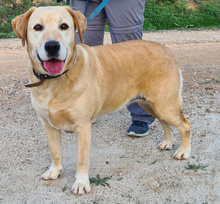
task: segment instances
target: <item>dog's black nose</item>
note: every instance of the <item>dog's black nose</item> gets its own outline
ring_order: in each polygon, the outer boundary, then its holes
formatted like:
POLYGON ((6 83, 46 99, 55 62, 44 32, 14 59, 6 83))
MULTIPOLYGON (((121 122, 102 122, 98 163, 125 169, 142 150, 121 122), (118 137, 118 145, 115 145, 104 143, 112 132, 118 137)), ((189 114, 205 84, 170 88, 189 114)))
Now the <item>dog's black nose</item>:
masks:
POLYGON ((59 42, 55 41, 51 40, 53 41, 48 41, 45 45, 45 49, 49 55, 56 55, 60 49, 60 45, 59 42))

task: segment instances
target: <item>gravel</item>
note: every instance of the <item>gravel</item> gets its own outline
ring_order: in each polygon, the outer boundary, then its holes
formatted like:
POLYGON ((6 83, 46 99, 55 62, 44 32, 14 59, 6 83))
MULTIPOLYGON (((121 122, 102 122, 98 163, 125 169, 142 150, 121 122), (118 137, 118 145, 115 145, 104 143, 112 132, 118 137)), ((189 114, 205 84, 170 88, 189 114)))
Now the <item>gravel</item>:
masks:
MULTIPOLYGON (((144 39, 156 41, 168 46, 174 53, 180 65, 184 79, 183 96, 185 116, 192 121, 192 154, 190 160, 178 161, 171 158, 180 143, 180 135, 174 128, 175 147, 170 151, 159 151, 156 146, 163 140, 163 131, 157 120, 151 125, 149 135, 143 138, 134 138, 126 136, 126 131, 131 123, 129 113, 125 108, 117 112, 101 118, 93 125, 93 131, 90 172, 90 177, 94 177, 98 174, 102 177, 112 177, 107 181, 111 187, 92 184, 92 190, 89 194, 77 197, 70 192, 75 178, 77 157, 77 141, 75 135, 63 132, 62 136, 63 165, 64 169, 58 180, 48 181, 41 180, 41 174, 45 172, 50 165, 51 157, 47 140, 42 126, 36 114, 31 105, 30 94, 28 89, 23 86, 27 83, 26 67, 28 60, 28 56, 19 39, 10 39, 0 40, 0 136, 1 141, 0 150, 1 155, 0 166, 0 202, 5 204, 12 203, 36 203, 105 204, 133 204, 162 203, 218 204, 220 200, 220 136, 220 82, 220 31, 208 30, 199 31, 168 31, 148 32, 144 33, 144 39), (202 165, 209 165, 205 168, 196 171, 185 169, 189 164, 202 165)), ((110 34, 105 33, 105 44, 110 44, 110 34)))

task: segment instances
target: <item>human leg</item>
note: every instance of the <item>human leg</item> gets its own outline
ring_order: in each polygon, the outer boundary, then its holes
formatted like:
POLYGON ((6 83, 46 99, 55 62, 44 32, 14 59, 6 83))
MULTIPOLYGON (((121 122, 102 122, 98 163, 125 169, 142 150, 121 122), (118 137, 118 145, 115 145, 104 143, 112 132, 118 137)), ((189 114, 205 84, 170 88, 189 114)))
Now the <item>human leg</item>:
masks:
MULTIPOLYGON (((112 43, 118 43, 131 40, 142 39, 142 32, 144 17, 143 15, 145 6, 146 0, 139 0, 135 1, 131 0, 123 0, 119 1, 115 0, 111 0, 105 7, 106 14, 109 21, 110 31, 111 35, 112 43)), ((138 123, 132 123, 132 126, 129 128, 128 133, 135 135, 136 130, 143 135, 143 136, 147 134, 149 125, 145 124, 151 124, 155 118, 149 114, 141 107, 136 102, 128 105, 128 109, 131 113, 132 121, 139 121, 144 124, 138 123), (140 128, 136 127, 140 124, 140 128)), ((137 135, 140 136, 140 134, 137 135)))
POLYGON ((155 119, 154 117, 149 114, 140 106, 138 106, 140 105, 136 102, 133 103, 128 105, 127 109, 128 109, 131 114, 131 116, 134 121, 140 121, 145 122, 149 124, 151 124, 155 119))
POLYGON ((109 23, 109 27, 111 35, 112 41, 112 43, 118 43, 130 40, 142 39, 142 33, 144 17, 143 15, 145 6, 145 0, 135 0, 137 1, 129 0, 112 0, 108 2, 109 3, 105 6, 105 10, 109 23))
MULTIPOLYGON (((104 36, 104 32, 106 21, 106 16, 104 8, 94 19, 87 24, 87 28, 84 34, 83 35, 84 43, 90 46, 101 45, 103 44, 104 36)), ((86 1, 81 0, 72 0, 71 3, 71 8, 74 10, 79 11, 84 14, 86 6, 86 1)), ((87 10, 85 14, 86 18, 90 15, 101 2, 101 0, 94 0, 89 2, 87 10)), ((80 40, 78 36, 76 38, 76 42, 80 44, 80 40)))

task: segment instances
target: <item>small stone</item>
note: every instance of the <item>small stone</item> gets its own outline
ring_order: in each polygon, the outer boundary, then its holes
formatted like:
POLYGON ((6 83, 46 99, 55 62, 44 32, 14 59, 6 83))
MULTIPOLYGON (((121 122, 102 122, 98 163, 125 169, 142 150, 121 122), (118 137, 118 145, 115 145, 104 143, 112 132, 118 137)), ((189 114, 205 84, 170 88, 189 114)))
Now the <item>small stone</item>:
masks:
POLYGON ((207 107, 205 112, 209 112, 208 113, 212 111, 208 108, 207 107))

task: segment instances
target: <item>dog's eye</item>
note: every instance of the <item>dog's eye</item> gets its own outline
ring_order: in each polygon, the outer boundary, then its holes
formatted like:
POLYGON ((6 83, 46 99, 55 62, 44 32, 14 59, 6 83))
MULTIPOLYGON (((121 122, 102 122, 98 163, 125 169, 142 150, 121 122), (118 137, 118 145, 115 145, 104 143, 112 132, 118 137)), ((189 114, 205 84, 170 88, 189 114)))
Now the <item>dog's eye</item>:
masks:
POLYGON ((34 30, 38 31, 42 31, 43 29, 43 27, 42 26, 38 24, 38 26, 37 24, 34 28, 34 30))
POLYGON ((69 27, 67 24, 63 23, 60 27, 61 30, 67 30, 69 27))

